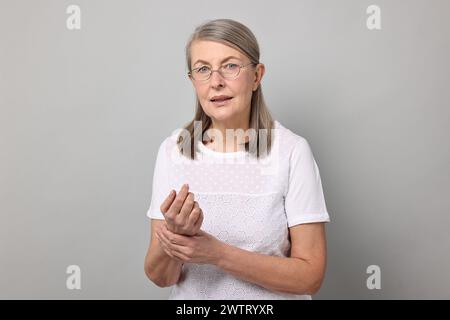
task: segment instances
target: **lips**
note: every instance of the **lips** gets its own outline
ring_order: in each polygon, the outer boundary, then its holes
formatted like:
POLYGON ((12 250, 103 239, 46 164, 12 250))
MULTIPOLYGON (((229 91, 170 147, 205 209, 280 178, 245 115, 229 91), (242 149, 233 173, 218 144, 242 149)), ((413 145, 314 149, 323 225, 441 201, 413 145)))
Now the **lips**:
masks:
POLYGON ((231 96, 221 95, 219 96, 213 96, 210 100, 210 101, 215 102, 216 102, 224 101, 229 100, 233 98, 231 96))

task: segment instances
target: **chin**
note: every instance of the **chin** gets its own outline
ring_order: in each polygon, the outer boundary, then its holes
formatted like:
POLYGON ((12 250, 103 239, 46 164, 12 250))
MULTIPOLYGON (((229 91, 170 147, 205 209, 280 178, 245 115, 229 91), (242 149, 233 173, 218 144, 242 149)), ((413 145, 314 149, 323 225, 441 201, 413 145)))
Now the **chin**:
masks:
POLYGON ((211 116, 209 117, 213 118, 218 121, 225 121, 232 118, 233 113, 228 110, 215 110, 210 113, 211 116))
POLYGON ((218 121, 225 121, 231 118, 231 114, 226 113, 222 112, 213 112, 212 115, 212 117, 218 121))

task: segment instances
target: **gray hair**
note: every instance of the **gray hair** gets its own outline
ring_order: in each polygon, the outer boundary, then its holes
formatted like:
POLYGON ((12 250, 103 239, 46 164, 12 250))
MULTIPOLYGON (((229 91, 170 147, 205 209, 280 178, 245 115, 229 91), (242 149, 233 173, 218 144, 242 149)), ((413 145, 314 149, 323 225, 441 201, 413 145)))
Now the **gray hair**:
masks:
MULTIPOLYGON (((250 59, 254 66, 259 64, 260 52, 258 43, 256 38, 249 28, 239 22, 229 19, 218 19, 208 21, 197 27, 189 39, 186 46, 186 61, 188 70, 191 71, 191 46, 194 41, 199 40, 208 40, 222 43, 239 51, 250 59)), ((267 155, 270 153, 272 142, 272 131, 274 123, 263 97, 261 83, 253 93, 252 92, 249 128, 255 130, 256 134, 253 142, 256 149, 250 153, 256 152, 256 157, 261 157, 261 153, 259 141, 260 137, 258 133, 265 130, 267 142, 264 144, 267 149, 265 151, 267 155)), ((186 156, 186 150, 189 150, 189 158, 194 160, 197 147, 194 141, 202 141, 204 133, 211 126, 212 122, 211 118, 205 113, 197 97, 196 98, 196 105, 194 118, 183 127, 190 134, 186 135, 179 135, 177 142, 179 150, 186 156), (194 137, 194 124, 201 121, 201 132, 195 131, 197 135, 201 134, 201 137, 194 137)), ((245 150, 249 152, 249 147, 253 137, 249 137, 250 141, 245 143, 245 150)))

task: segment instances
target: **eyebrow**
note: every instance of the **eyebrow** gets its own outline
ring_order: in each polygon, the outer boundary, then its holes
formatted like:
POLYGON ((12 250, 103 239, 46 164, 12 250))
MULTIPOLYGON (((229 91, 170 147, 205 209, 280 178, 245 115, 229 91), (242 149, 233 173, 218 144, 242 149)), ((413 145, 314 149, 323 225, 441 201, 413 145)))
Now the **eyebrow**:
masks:
MULTIPOLYGON (((234 56, 229 56, 227 57, 220 62, 224 63, 222 62, 235 58, 233 59, 241 60, 243 60, 239 58, 234 56)), ((200 63, 209 64, 209 62, 202 60, 198 59, 200 60, 198 60, 192 65, 195 65, 200 62, 200 63)))

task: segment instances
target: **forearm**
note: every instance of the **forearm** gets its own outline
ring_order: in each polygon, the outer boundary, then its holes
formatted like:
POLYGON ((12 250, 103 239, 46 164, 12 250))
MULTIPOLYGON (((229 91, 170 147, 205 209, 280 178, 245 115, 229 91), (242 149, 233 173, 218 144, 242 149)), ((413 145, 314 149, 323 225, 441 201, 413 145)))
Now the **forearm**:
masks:
POLYGON ((165 287, 173 285, 177 283, 180 277, 183 263, 170 257, 159 245, 147 255, 145 259, 145 270, 147 277, 160 287, 165 287))
POLYGON ((270 290, 296 294, 313 294, 318 290, 321 281, 321 277, 315 269, 308 261, 297 258, 272 256, 262 254, 245 250, 223 243, 223 253, 215 264, 220 268, 229 273, 243 280, 257 284, 270 290))

